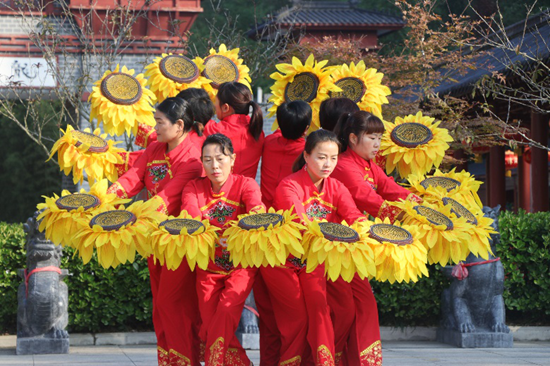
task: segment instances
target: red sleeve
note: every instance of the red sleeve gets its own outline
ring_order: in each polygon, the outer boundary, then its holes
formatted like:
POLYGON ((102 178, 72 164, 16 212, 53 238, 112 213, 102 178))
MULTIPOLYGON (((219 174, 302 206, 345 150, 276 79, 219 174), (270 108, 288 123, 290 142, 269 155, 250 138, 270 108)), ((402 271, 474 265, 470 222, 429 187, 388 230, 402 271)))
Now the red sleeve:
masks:
POLYGON ((200 217, 202 220, 202 213, 200 210, 200 205, 198 199, 198 191, 197 186, 201 185, 201 180, 195 180, 188 183, 183 190, 181 199, 182 205, 181 209, 187 211, 193 218, 200 217))
POLYGON ((198 178, 201 176, 203 168, 201 162, 197 159, 189 159, 186 163, 181 165, 175 175, 157 194, 158 197, 162 198, 166 206, 168 213, 175 216, 179 215, 180 211, 180 201, 182 194, 182 187, 185 187, 190 180, 198 178))
POLYGON ((341 177, 343 182, 348 189, 355 202, 356 207, 363 212, 366 212, 374 217, 377 217, 384 200, 380 195, 378 195, 364 178, 360 172, 354 169, 350 169, 346 171, 346 175, 341 177))
POLYGON ((109 188, 108 193, 116 193, 121 198, 129 198, 134 196, 142 190, 144 186, 144 182, 143 180, 145 175, 150 152, 147 148, 144 153, 140 156, 132 167, 125 173, 109 188))
POLYGON ((147 124, 138 123, 138 129, 137 134, 135 140, 135 144, 141 147, 145 148, 157 140, 157 136, 156 132, 153 127, 146 125, 147 124))
POLYGON ((337 181, 335 193, 337 194, 336 205, 338 209, 338 213, 340 217, 350 224, 358 220, 362 221, 367 219, 361 212, 357 207, 353 198, 350 192, 344 185, 337 181))
POLYGON ((276 210, 288 210, 294 207, 294 213, 298 215, 299 221, 304 221, 302 220, 306 214, 304 207, 302 203, 301 198, 303 195, 297 184, 291 180, 283 180, 278 186, 275 192, 275 196, 274 200, 273 205, 276 210))
POLYGON ((377 193, 384 199, 388 201, 397 201, 400 199, 406 199, 411 193, 410 191, 403 187, 397 184, 392 178, 387 176, 383 170, 376 164, 371 164, 371 169, 376 171, 376 175, 377 193))
POLYGON ((241 195, 241 199, 246 208, 246 212, 257 211, 260 209, 265 207, 261 199, 261 195, 260 188, 254 180, 250 178, 245 178, 243 183, 241 195))
POLYGON ((117 153, 122 157, 124 163, 120 164, 115 164, 115 168, 117 169, 118 176, 120 177, 125 173, 132 167, 133 167, 136 162, 140 156, 144 153, 145 150, 140 150, 136 151, 126 152, 128 151, 120 152, 117 153))

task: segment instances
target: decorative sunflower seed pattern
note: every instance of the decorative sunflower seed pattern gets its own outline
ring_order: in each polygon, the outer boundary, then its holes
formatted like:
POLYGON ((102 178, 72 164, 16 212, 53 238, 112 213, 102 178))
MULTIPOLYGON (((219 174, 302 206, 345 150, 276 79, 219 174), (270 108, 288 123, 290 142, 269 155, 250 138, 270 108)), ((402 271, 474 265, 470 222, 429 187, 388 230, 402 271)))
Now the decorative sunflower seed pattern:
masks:
POLYGON ((101 226, 104 231, 114 231, 119 229, 123 226, 136 223, 137 218, 132 212, 124 210, 111 210, 99 214, 93 217, 90 222, 90 227, 97 225, 101 226))
POLYGON ((137 102, 142 97, 142 87, 138 80, 134 77, 125 73, 118 72, 116 73, 112 73, 103 79, 100 86, 101 92, 108 100, 116 104, 123 105, 131 105, 137 102))
POLYGON ((419 146, 427 143, 432 140, 433 134, 430 129, 422 124, 414 122, 408 122, 396 126, 392 131, 390 136, 393 142, 399 146, 410 148, 415 148, 419 146))
POLYGON ((251 215, 243 218, 239 221, 238 226, 243 229, 248 230, 261 228, 266 229, 271 225, 275 226, 276 225, 284 222, 284 219, 282 215, 274 213, 258 213, 260 214, 251 215))
POLYGON ((64 196, 56 200, 56 204, 58 208, 63 209, 69 211, 75 210, 82 207, 86 210, 99 206, 101 203, 98 197, 88 194, 77 193, 75 194, 64 196))
POLYGON ((211 55, 204 60, 204 64, 205 68, 202 74, 207 78, 212 81, 211 85, 215 88, 218 88, 222 83, 229 82, 234 82, 239 80, 239 73, 237 65, 233 61, 227 57, 220 55, 211 55))
POLYGON ((188 234, 192 234, 196 232, 202 228, 201 232, 204 231, 204 224, 198 220, 188 219, 173 219, 171 220, 166 220, 160 223, 158 227, 163 227, 172 235, 180 235, 182 229, 186 227, 188 234))
POLYGON ((444 197, 442 200, 445 205, 451 205, 451 212, 452 212, 459 217, 463 217, 466 218, 467 222, 474 225, 477 225, 478 223, 476 216, 465 207, 457 201, 453 199, 448 197, 444 197))
POLYGON ((443 214, 431 208, 423 206, 415 206, 414 209, 419 215, 424 217, 431 223, 435 225, 444 225, 446 228, 446 230, 452 230, 454 227, 452 220, 451 220, 443 214))
POLYGON ((298 100, 304 101, 309 103, 316 98, 317 94, 317 90, 319 85, 319 81, 318 77, 314 74, 309 72, 305 72, 299 74, 295 76, 293 81, 286 86, 284 93, 284 97, 286 102, 290 102, 298 100))
POLYGON ((184 56, 178 55, 169 55, 161 60, 159 64, 159 68, 161 72, 165 77, 178 83, 191 83, 199 77, 199 70, 197 66, 193 61, 188 58, 184 56))
POLYGON ((420 184, 424 189, 428 189, 429 186, 436 188, 440 187, 446 189, 448 192, 456 188, 460 187, 461 183, 457 180, 451 178, 445 177, 429 177, 420 182, 420 184))
POLYGON ((357 232, 351 228, 340 224, 327 222, 320 222, 319 226, 322 233, 327 240, 336 241, 346 242, 351 243, 355 242, 359 240, 359 236, 357 232))
POLYGON ((85 132, 74 130, 71 135, 79 141, 74 145, 77 147, 83 144, 83 143, 91 147, 87 151, 97 153, 102 153, 108 151, 109 147, 106 141, 102 138, 92 133, 85 132))
POLYGON ((347 77, 339 80, 335 82, 335 85, 341 88, 343 92, 330 92, 329 94, 331 98, 344 97, 350 99, 356 103, 361 101, 366 92, 366 87, 362 80, 352 77, 347 77))
POLYGON ((398 245, 405 245, 410 244, 414 241, 410 232, 400 227, 394 225, 388 224, 375 224, 370 227, 370 231, 369 236, 376 240, 380 242, 387 242, 392 243, 398 245))

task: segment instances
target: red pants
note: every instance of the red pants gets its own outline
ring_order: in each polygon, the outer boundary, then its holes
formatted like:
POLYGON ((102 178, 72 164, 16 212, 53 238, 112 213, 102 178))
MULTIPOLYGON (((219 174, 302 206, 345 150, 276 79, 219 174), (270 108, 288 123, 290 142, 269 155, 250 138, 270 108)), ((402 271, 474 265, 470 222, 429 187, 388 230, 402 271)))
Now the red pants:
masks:
POLYGON ((327 280, 327 298, 331 313, 332 324, 334 328, 335 350, 335 365, 342 365, 344 355, 352 327, 355 323, 356 317, 356 312, 354 299, 354 295, 351 284, 339 277, 335 282, 327 280))
POLYGON ((380 331, 377 306, 375 298, 370 285, 367 279, 362 280, 356 275, 351 283, 355 303, 356 321, 351 332, 347 355, 349 365, 372 366, 377 366, 382 365, 382 351, 380 339, 380 331))
POLYGON ((236 269, 227 274, 219 274, 208 271, 197 269, 197 290, 200 313, 202 318, 202 324, 200 332, 201 339, 206 340, 205 366, 249 366, 251 363, 235 335, 246 299, 252 288, 258 269, 236 269))
POLYGON ((266 285, 263 279, 261 269, 260 269, 253 288, 254 298, 259 315, 260 347, 260 366, 277 366, 280 358, 281 342, 281 335, 278 329, 273 309, 273 305, 266 285))
POLYGON ((273 312, 276 322, 276 327, 280 334, 280 348, 276 365, 300 365, 306 348, 308 345, 307 339, 308 327, 308 315, 299 277, 295 269, 287 267, 273 267, 269 266, 260 268, 261 276, 269 292, 269 297, 271 300, 273 312))
POLYGON ((176 271, 173 271, 154 263, 151 256, 148 261, 153 299, 153 321, 157 337, 158 351, 158 365, 199 365, 198 355, 199 345, 198 333, 200 322, 195 284, 195 273, 191 271, 185 260, 176 271))

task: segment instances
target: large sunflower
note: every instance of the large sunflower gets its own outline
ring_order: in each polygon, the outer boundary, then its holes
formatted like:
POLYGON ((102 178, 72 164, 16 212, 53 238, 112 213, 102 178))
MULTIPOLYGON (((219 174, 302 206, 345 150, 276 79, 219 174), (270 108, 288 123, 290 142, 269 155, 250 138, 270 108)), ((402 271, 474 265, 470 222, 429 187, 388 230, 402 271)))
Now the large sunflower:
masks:
POLYGON ((440 202, 443 197, 450 197, 456 200, 463 205, 470 207, 475 207, 478 212, 482 206, 481 201, 477 193, 482 182, 475 179, 473 175, 465 171, 456 172, 454 167, 450 172, 446 173, 436 170, 434 174, 427 176, 412 174, 408 177, 411 192, 415 193, 429 202, 435 203, 440 202))
POLYGON ((427 203, 420 205, 416 203, 408 201, 394 204, 405 211, 404 223, 418 226, 418 237, 428 251, 428 260, 430 264, 437 263, 444 266, 450 263, 457 263, 466 259, 470 251, 469 246, 469 242, 471 238, 470 232, 472 225, 467 223, 467 219, 451 214, 451 206, 438 205, 434 205, 427 203))
POLYGON ((306 227, 294 221, 298 217, 291 210, 283 211, 276 211, 271 207, 267 213, 263 212, 238 215, 239 220, 230 222, 231 227, 226 229, 223 236, 227 238, 227 248, 235 266, 240 264, 243 268, 252 267, 283 265, 290 254, 299 258, 304 252, 301 243, 302 236, 301 232, 306 227))
POLYGON ((329 92, 330 97, 346 97, 356 102, 361 110, 368 111, 382 119, 382 104, 388 104, 387 96, 391 94, 390 90, 387 86, 380 84, 384 75, 373 68, 367 68, 363 60, 356 64, 353 61, 349 66, 346 64, 331 68, 331 77, 334 84, 342 89, 342 92, 329 92))
POLYGON ((251 78, 249 74, 249 68, 243 63, 243 59, 239 59, 239 48, 228 50, 225 44, 221 44, 217 52, 214 48, 210 49, 209 56, 203 59, 197 58, 194 60, 201 70, 203 76, 212 82, 203 85, 203 89, 208 93, 213 101, 215 98, 219 85, 225 82, 238 82, 244 84, 251 90, 251 78))
POLYGON ((148 79, 146 84, 155 95, 159 103, 170 97, 175 97, 179 92, 188 88, 201 88, 206 84, 212 82, 201 75, 202 71, 194 61, 182 55, 176 55, 170 54, 163 54, 159 57, 155 58, 153 62, 145 67, 146 73, 143 75, 148 79))
POLYGON ((153 105, 156 99, 155 94, 146 88, 146 81, 141 73, 134 76, 134 70, 128 70, 124 65, 121 70, 118 64, 114 71, 107 70, 99 81, 95 82, 88 100, 91 104, 90 121, 96 118, 99 124, 103 123, 105 132, 111 135, 121 136, 124 132, 137 134, 138 122, 153 126, 155 125, 153 105))
POLYGON ((427 261, 427 250, 420 241, 417 227, 413 225, 403 225, 397 221, 392 224, 388 218, 383 221, 376 217, 375 222, 365 222, 369 231, 369 235, 373 242, 371 245, 373 247, 376 267, 376 279, 379 281, 388 281, 393 284, 396 281, 400 283, 403 281, 408 282, 410 281, 417 282, 422 275, 429 276, 426 265, 427 261))
POLYGON ((406 178, 412 173, 422 175, 427 173, 434 167, 439 167, 447 149, 449 148, 449 144, 453 139, 445 128, 439 128, 440 121, 434 122, 435 119, 427 116, 423 116, 421 111, 414 115, 409 115, 403 118, 397 116, 395 123, 385 122, 386 131, 383 135, 381 146, 382 155, 386 156, 386 171, 389 175, 395 168, 401 177, 406 178))
POLYGON ((304 234, 303 239, 303 244, 305 252, 304 259, 307 259, 307 272, 311 272, 321 264, 325 264, 325 273, 330 280, 335 281, 341 276, 346 281, 350 283, 356 273, 363 279, 366 277, 374 277, 376 274, 376 269, 373 250, 369 242, 367 227, 358 223, 349 226, 344 220, 341 224, 325 222, 320 222, 316 220, 309 223, 307 230, 304 234))
POLYGON ((122 206, 114 210, 105 209, 98 212, 91 218, 80 218, 76 220, 80 225, 80 229, 74 237, 73 244, 85 264, 89 262, 92 257, 94 247, 97 252, 97 260, 104 268, 115 267, 120 264, 134 261, 137 252, 144 257, 149 256, 152 252, 148 237, 155 228, 157 222, 163 219, 164 215, 157 211, 159 202, 154 198, 144 202, 139 200, 126 208, 122 206))
POLYGON ((115 194, 107 194, 108 180, 104 179, 92 184, 89 193, 82 189, 79 193, 72 194, 65 189, 59 198, 55 193, 53 197, 44 196, 45 202, 37 205, 37 209, 42 211, 37 218, 40 221, 39 229, 42 233, 45 229, 45 237, 56 245, 73 246, 72 240, 79 228, 77 221, 80 219, 88 220, 101 210, 110 210, 120 205, 131 201, 127 199, 121 199, 115 194))
MULTIPOLYGON (((312 121, 309 131, 311 132, 320 128, 319 115, 319 110, 321 102, 329 97, 329 92, 341 92, 342 90, 331 81, 330 74, 330 69, 325 67, 327 60, 316 62, 312 53, 303 65, 299 58, 293 57, 291 64, 282 63, 275 65, 278 71, 269 76, 276 81, 271 87, 272 95, 269 100, 274 105, 269 108, 270 116, 275 115, 278 107, 285 102, 300 100, 308 102, 312 109, 312 121)), ((273 129, 278 127, 277 121, 274 122, 273 129)))
POLYGON ((192 218, 184 209, 178 217, 169 216, 167 220, 162 221, 154 231, 150 234, 153 253, 154 257, 164 266, 165 262, 168 269, 175 270, 179 267, 184 257, 186 258, 191 270, 194 270, 196 265, 204 271, 207 267, 210 259, 213 259, 215 251, 215 244, 218 237, 216 231, 220 229, 211 225, 208 220, 201 220, 197 218, 192 218))
POLYGON ((115 165, 124 163, 120 154, 126 150, 113 146, 119 142, 111 140, 106 140, 107 134, 101 134, 100 129, 96 129, 92 134, 88 128, 83 131, 76 130, 70 125, 68 125, 66 131, 60 130, 64 134, 60 139, 56 141, 51 150, 48 162, 57 151, 60 169, 67 175, 73 172, 73 183, 83 182, 85 171, 90 185, 96 181, 106 178, 112 182, 116 181, 118 178, 117 170, 115 165))

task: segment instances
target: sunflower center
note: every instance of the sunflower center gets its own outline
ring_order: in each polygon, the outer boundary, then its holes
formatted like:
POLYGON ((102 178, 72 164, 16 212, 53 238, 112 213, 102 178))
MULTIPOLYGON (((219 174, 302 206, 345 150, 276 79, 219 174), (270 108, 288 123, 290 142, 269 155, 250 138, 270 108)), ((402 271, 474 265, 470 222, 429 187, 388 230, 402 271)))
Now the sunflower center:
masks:
POLYGON ((445 205, 451 205, 451 212, 452 212, 459 217, 463 217, 466 218, 468 223, 475 225, 477 225, 477 219, 475 215, 465 207, 457 201, 453 199, 448 197, 445 197, 441 199, 445 205))
POLYGON ((355 242, 359 240, 359 235, 355 230, 351 228, 337 223, 321 222, 319 225, 321 232, 327 240, 334 241, 338 241, 351 243, 355 242))
POLYGON ((69 211, 75 210, 82 207, 86 210, 99 206, 101 202, 98 197, 90 194, 75 193, 70 195, 64 196, 56 200, 56 204, 59 209, 63 209, 69 211))
POLYGON ((77 141, 75 145, 77 147, 83 144, 83 143, 90 146, 88 150, 90 152, 98 153, 102 153, 108 151, 109 147, 106 141, 101 137, 94 134, 75 130, 72 131, 72 135, 77 141))
POLYGON ((284 218, 282 215, 275 213, 259 213, 242 218, 238 223, 239 227, 245 230, 257 229, 261 228, 266 229, 271 225, 275 226, 280 223, 284 223, 284 218))
POLYGON ((428 189, 429 185, 435 188, 445 188, 448 192, 456 188, 460 187, 461 183, 457 180, 451 178, 445 177, 429 177, 420 182, 420 184, 424 189, 428 189))
POLYGON ((186 227, 188 234, 192 234, 201 228, 204 229, 204 224, 198 220, 190 219, 172 219, 170 220, 166 220, 160 223, 158 227, 163 227, 172 235, 180 235, 181 230, 186 227))
POLYGON ((237 66, 232 60, 227 57, 220 55, 211 55, 204 60, 204 64, 205 68, 202 74, 207 78, 212 81, 211 85, 217 89, 222 83, 227 82, 234 82, 238 81, 239 77, 239 71, 237 66))
POLYGON ((285 89, 284 96, 286 102, 290 102, 298 100, 307 102, 308 103, 315 99, 317 95, 317 90, 319 85, 319 81, 318 77, 314 74, 309 72, 305 72, 296 75, 291 83, 288 83, 285 89))
POLYGON ((431 223, 435 225, 442 225, 446 227, 445 231, 446 230, 452 230, 454 227, 452 220, 451 220, 443 214, 431 208, 423 206, 415 206, 414 208, 417 213, 421 216, 425 218, 431 223))
POLYGON ((411 233, 405 229, 394 225, 388 224, 375 224, 370 227, 369 236, 374 239, 380 242, 389 242, 398 245, 404 245, 411 244, 413 241, 411 233))
POLYGON ((343 90, 340 92, 329 92, 330 98, 344 97, 350 99, 356 103, 360 102, 366 92, 366 87, 363 81, 357 78, 353 77, 347 77, 339 80, 334 84, 343 90))
POLYGON ((414 148, 427 143, 433 139, 433 134, 431 130, 426 126, 422 124, 414 122, 408 122, 396 126, 392 131, 390 135, 391 139, 396 145, 409 148, 414 148))
POLYGON ((116 104, 125 105, 131 105, 137 102, 142 97, 142 87, 138 80, 134 76, 119 72, 110 74, 102 80, 100 88, 101 92, 107 99, 116 104))
POLYGON ((181 55, 169 55, 161 60, 159 64, 159 68, 161 72, 165 77, 178 83, 190 83, 197 79, 199 75, 199 70, 197 66, 193 61, 186 57, 181 55))
POLYGON ((111 210, 99 214, 93 217, 90 222, 90 227, 98 225, 105 231, 114 231, 119 229, 123 226, 131 225, 135 223, 137 219, 135 215, 132 212, 124 210, 111 210))

